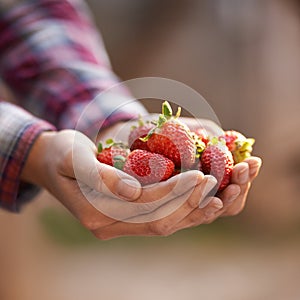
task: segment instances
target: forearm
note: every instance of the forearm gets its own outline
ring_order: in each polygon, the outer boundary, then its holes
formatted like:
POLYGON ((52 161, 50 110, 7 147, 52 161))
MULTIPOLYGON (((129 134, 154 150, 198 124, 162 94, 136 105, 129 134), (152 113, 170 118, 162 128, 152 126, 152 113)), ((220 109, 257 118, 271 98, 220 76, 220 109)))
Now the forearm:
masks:
POLYGON ((105 127, 122 120, 126 120, 146 111, 139 104, 124 106, 128 92, 125 88, 120 89, 108 98, 101 93, 118 83, 118 79, 112 71, 102 42, 90 19, 86 8, 81 1, 69 1, 65 0, 57 1, 44 0, 34 1, 27 0, 11 6, 7 9, 4 4, 0 4, 2 11, 0 18, 0 33, 1 37, 0 46, 0 71, 6 83, 24 107, 40 117, 56 125, 60 129, 75 127, 93 138, 100 127, 105 127), (88 103, 90 105, 84 116, 80 119, 88 103))

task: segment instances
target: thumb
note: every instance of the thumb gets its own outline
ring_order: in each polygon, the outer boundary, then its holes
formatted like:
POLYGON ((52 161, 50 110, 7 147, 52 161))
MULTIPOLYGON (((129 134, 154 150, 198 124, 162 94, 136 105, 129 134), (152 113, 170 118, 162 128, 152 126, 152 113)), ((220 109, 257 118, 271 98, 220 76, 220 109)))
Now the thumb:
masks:
POLYGON ((93 189, 109 196, 121 198, 130 201, 136 200, 140 195, 142 191, 140 183, 133 177, 111 166, 99 162, 96 158, 97 148, 90 142, 89 144, 87 140, 82 141, 82 136, 78 135, 81 137, 74 140, 73 149, 72 161, 75 179, 93 189))
POLYGON ((90 182, 91 182, 94 189, 107 195, 112 196, 116 196, 124 199, 130 201, 136 200, 140 196, 142 191, 141 184, 133 177, 111 166, 96 161, 94 169, 91 174, 90 182))

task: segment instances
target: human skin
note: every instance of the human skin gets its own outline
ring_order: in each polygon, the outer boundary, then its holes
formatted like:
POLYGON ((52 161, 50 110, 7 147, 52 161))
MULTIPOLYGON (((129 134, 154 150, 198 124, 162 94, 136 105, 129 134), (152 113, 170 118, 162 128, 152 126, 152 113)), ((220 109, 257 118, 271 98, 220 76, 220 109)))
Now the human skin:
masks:
MULTIPOLYGON (((95 144, 88 138, 80 132, 72 130, 64 130, 57 132, 44 132, 36 140, 30 152, 21 175, 23 181, 32 183, 46 189, 55 197, 89 230, 98 238, 105 240, 122 236, 167 236, 181 229, 213 222, 218 217, 235 215, 241 212, 245 205, 247 196, 252 182, 259 172, 261 161, 258 157, 252 157, 234 167, 231 184, 218 196, 206 196, 216 183, 216 179, 199 171, 189 171, 175 176, 166 181, 144 187, 134 178, 121 171, 97 161, 96 156, 97 150, 95 144), (89 200, 89 195, 100 204, 100 208, 89 200), (106 212, 107 208, 112 214, 106 212)), ((118 123, 102 131, 98 139, 113 137, 130 125, 123 123, 118 123)))

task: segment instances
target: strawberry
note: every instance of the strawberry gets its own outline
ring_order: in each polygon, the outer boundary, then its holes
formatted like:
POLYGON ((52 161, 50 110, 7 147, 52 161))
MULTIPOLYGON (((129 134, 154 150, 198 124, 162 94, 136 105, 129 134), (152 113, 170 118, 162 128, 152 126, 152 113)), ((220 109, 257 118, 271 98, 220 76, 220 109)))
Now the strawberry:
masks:
POLYGON ((190 130, 185 124, 178 120, 180 113, 180 106, 178 109, 177 113, 175 117, 172 116, 172 110, 170 105, 166 100, 162 106, 162 114, 160 115, 156 125, 143 140, 147 141, 148 148, 151 152, 161 154, 168 158, 174 162, 176 168, 181 169, 179 168, 187 169, 191 168, 195 162, 196 153, 196 149, 195 142, 192 135, 190 130))
POLYGON ((195 131, 194 129, 192 133, 196 135, 198 139, 202 141, 205 145, 206 147, 209 142, 209 137, 207 131, 203 128, 197 128, 195 131))
POLYGON ((233 158, 231 153, 226 146, 220 143, 214 144, 210 143, 203 152, 201 156, 201 168, 204 174, 208 174, 212 175, 217 179, 218 185, 218 191, 222 191, 230 182, 234 163, 233 158))
POLYGON ((103 148, 102 142, 98 144, 98 150, 97 157, 98 161, 99 161, 108 165, 114 166, 114 165, 116 161, 115 157, 116 157, 120 156, 126 158, 128 154, 128 150, 126 146, 122 143, 118 143, 112 142, 114 141, 110 139, 106 141, 106 146, 103 148))
POLYGON ((234 130, 229 130, 224 132, 224 135, 220 136, 219 138, 220 140, 224 139, 226 143, 226 145, 231 152, 232 153, 235 164, 238 163, 251 156, 252 148, 253 145, 255 141, 253 138, 246 138, 245 136, 238 132, 234 130))
POLYGON ((133 151, 128 155, 123 168, 123 171, 139 180, 142 185, 150 184, 166 180, 173 174, 174 170, 174 163, 167 158, 159 154, 153 153, 143 150, 138 149, 133 151))
POLYGON ((138 121, 138 126, 136 126, 132 127, 131 131, 128 138, 128 143, 131 151, 135 150, 136 149, 140 149, 149 151, 149 149, 147 145, 147 142, 140 139, 140 138, 144 138, 148 134, 150 130, 154 128, 155 125, 151 123, 144 123, 140 118, 138 121))
POLYGON ((171 176, 172 177, 177 175, 181 173, 181 170, 177 169, 174 168, 174 170, 171 176))

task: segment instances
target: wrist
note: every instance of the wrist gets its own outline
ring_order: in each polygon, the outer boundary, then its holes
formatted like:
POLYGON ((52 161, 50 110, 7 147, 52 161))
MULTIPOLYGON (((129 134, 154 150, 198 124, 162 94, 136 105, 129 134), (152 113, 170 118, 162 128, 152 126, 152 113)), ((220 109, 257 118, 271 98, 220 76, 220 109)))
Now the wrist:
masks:
POLYGON ((50 146, 53 137, 58 133, 49 131, 45 131, 40 134, 35 141, 31 148, 25 163, 20 177, 22 181, 40 186, 45 188, 46 180, 47 169, 46 158, 46 154, 50 146))

